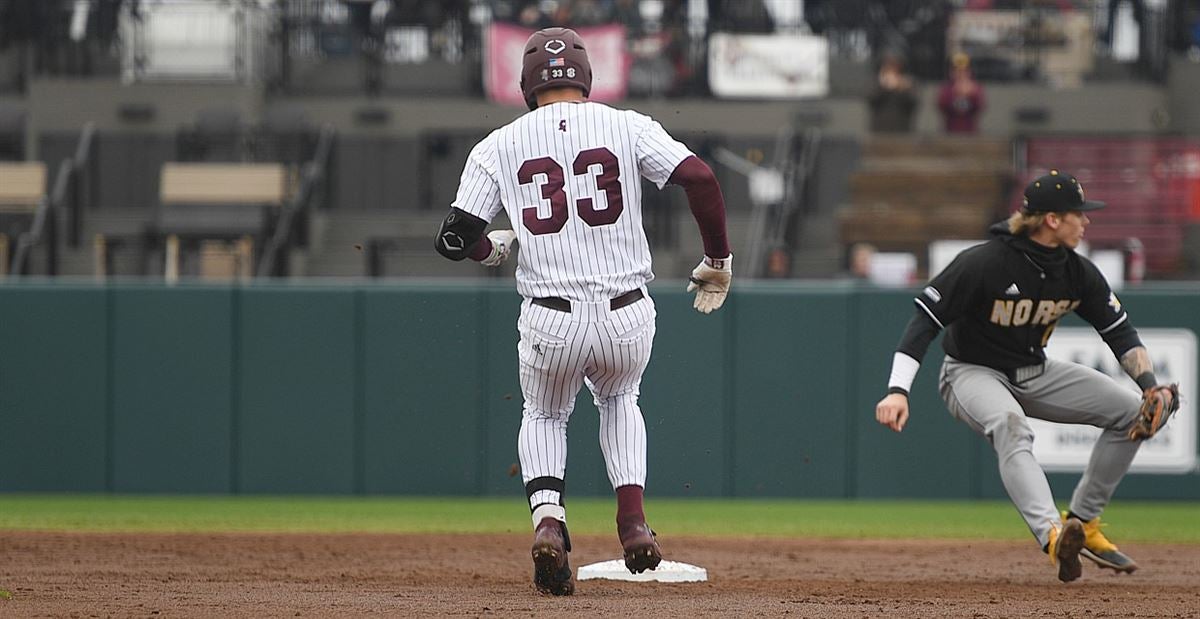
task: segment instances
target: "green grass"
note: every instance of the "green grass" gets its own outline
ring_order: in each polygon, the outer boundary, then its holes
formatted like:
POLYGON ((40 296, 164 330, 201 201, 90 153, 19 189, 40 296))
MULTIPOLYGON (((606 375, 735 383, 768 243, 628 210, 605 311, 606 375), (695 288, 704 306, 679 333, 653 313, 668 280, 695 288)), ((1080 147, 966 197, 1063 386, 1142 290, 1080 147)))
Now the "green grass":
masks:
MULTIPOLYGON (((530 527, 528 512, 519 498, 268 497, 55 495, 0 495, 0 530, 106 531, 111 532, 381 532, 394 533, 461 532, 485 533, 526 532, 530 527)), ((830 538, 951 538, 1026 539, 1028 533, 1014 508, 1008 502, 667 499, 650 499, 646 506, 652 525, 672 535, 809 537, 830 538)), ((1113 539, 1120 541, 1168 541, 1178 543, 1200 543, 1200 503, 1145 503, 1117 502, 1104 515, 1113 539)), ((607 534, 613 530, 614 504, 611 499, 572 499, 567 511, 573 534, 607 534)))

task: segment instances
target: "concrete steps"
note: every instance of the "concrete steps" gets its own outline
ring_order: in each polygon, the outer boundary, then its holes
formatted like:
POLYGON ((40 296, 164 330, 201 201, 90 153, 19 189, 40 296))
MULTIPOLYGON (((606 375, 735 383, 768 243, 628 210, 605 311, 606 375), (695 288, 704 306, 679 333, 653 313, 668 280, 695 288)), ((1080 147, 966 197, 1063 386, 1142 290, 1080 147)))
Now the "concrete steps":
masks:
POLYGON ((859 168, 849 179, 850 199, 835 215, 834 226, 842 247, 865 242, 882 251, 910 252, 917 256, 920 272, 926 269, 928 242, 938 239, 974 239, 983 237, 989 225, 1003 216, 1012 182, 1011 146, 1008 142, 973 138, 884 137, 873 139, 864 146, 864 157, 859 168))

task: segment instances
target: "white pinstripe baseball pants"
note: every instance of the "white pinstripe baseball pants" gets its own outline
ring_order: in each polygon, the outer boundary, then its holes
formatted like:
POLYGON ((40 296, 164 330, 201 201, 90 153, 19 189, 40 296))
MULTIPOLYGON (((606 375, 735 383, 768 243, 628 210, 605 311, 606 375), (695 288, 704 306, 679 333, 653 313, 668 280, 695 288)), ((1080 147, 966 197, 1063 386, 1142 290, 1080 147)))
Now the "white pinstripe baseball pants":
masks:
MULTIPOLYGON (((567 424, 582 382, 592 391, 600 417, 599 438, 608 476, 614 488, 625 485, 646 485, 646 425, 637 403, 642 375, 650 358, 655 329, 656 312, 653 301, 647 293, 643 299, 613 311, 608 302, 590 303, 573 302, 569 313, 533 304, 528 298, 523 302, 518 324, 520 339, 518 346, 521 385, 524 401, 518 448, 524 483, 539 477, 565 478, 567 451, 567 424)), ((554 490, 540 490, 530 497, 531 506, 547 503, 561 505, 561 498, 554 490)))

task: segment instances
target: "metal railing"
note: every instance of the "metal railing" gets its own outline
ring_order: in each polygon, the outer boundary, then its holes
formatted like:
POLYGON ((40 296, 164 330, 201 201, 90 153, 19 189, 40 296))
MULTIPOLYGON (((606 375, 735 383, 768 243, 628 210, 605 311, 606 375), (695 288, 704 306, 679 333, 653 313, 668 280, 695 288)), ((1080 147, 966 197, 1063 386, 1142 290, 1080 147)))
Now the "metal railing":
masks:
POLYGON ((70 214, 70 225, 68 229, 68 242, 73 249, 79 246, 82 229, 83 211, 95 205, 97 186, 97 159, 95 155, 96 133, 94 124, 89 122, 84 126, 74 157, 70 160, 72 164, 72 181, 70 185, 70 199, 67 206, 70 214))
POLYGON ((95 130, 93 123, 88 123, 82 130, 75 154, 61 162, 51 191, 39 201, 30 229, 19 235, 9 273, 16 275, 29 275, 32 251, 41 245, 46 245, 46 275, 58 275, 58 228, 64 212, 70 215, 70 225, 68 240, 73 248, 78 246, 81 223, 81 210, 85 203, 90 205, 94 192, 94 164, 93 149, 95 130))
POLYGON ((313 159, 304 165, 299 186, 295 194, 284 207, 271 237, 264 249, 257 267, 256 276, 263 277, 288 275, 288 261, 284 254, 298 240, 303 244, 307 239, 307 225, 311 209, 329 196, 330 161, 335 132, 330 124, 322 128, 313 159))
POLYGON ((30 229, 20 234, 10 269, 10 275, 29 275, 30 256, 33 248, 45 241, 47 246, 46 259, 46 275, 57 275, 57 217, 58 206, 65 199, 72 169, 72 162, 68 158, 60 164, 53 190, 39 201, 30 229))
POLYGON ((715 160, 748 178, 752 208, 749 232, 745 250, 740 257, 741 263, 740 272, 751 278, 771 276, 767 267, 770 253, 774 251, 790 251, 788 244, 789 230, 794 226, 793 219, 797 214, 804 216, 812 207, 806 198, 820 146, 821 134, 819 129, 792 124, 781 129, 776 134, 773 159, 776 163, 769 166, 756 164, 723 147, 719 147, 714 153, 715 160))

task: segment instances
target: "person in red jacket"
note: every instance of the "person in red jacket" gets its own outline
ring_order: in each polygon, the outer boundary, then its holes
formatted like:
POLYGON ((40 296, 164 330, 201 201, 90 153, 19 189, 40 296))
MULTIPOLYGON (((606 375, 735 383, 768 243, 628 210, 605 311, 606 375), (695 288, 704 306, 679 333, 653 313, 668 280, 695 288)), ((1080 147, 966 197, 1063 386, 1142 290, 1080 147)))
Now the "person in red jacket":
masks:
POLYGON ((969 57, 962 53, 956 53, 953 58, 950 78, 943 85, 939 93, 938 106, 943 116, 946 133, 955 133, 970 134, 977 133, 979 117, 985 107, 985 97, 982 85, 975 81, 971 74, 969 57))

